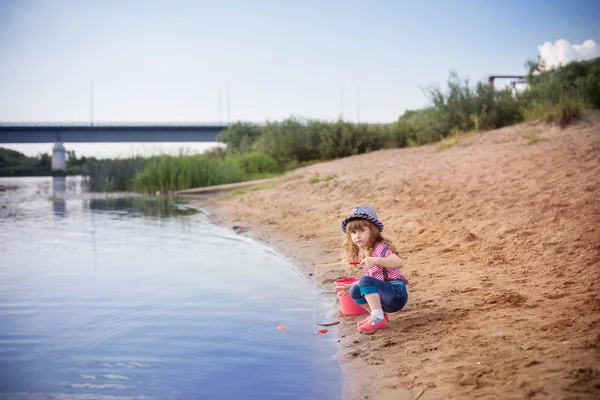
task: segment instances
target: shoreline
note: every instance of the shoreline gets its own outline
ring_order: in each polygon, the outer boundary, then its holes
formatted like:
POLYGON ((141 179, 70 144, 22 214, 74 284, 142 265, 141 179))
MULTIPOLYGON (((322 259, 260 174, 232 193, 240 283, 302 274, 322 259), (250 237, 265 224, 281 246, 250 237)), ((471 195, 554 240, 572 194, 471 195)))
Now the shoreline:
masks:
MULTIPOLYGON (((361 317, 340 317, 338 361, 344 377, 343 399, 388 399, 505 398, 596 398, 600 390, 600 204, 597 199, 600 192, 600 117, 590 117, 564 129, 546 124, 524 124, 478 134, 442 151, 435 144, 412 148, 382 150, 300 168, 278 178, 274 187, 233 196, 224 193, 192 198, 194 204, 208 210, 214 223, 229 227, 263 242, 294 260, 309 275, 313 264, 340 261, 343 235, 339 224, 353 206, 365 204, 374 208, 385 226, 384 235, 392 240, 404 262, 402 270, 409 280, 409 301, 403 310, 389 316, 389 328, 371 333, 357 332, 354 322, 361 317), (316 173, 334 178, 315 182, 310 179, 316 173), (539 139, 533 143, 528 140, 533 134, 539 139)), ((332 281, 346 274, 343 267, 328 267, 315 276, 325 296, 332 281)))
POLYGON ((215 199, 211 196, 201 197, 187 196, 190 200, 190 205, 208 212, 211 223, 230 228, 240 234, 261 242, 275 250, 293 262, 310 281, 316 282, 321 296, 325 298, 334 296, 328 300, 328 304, 338 309, 327 317, 340 322, 336 328, 338 339, 338 344, 335 356, 342 373, 342 399, 355 398, 369 398, 368 394, 353 395, 357 392, 361 392, 362 380, 357 378, 366 375, 375 376, 376 372, 372 365, 350 365, 345 358, 344 348, 348 348, 352 335, 347 334, 355 327, 355 322, 365 316, 357 317, 344 316, 339 310, 336 296, 332 286, 334 281, 342 272, 337 268, 329 268, 324 272, 319 272, 315 275, 314 264, 337 261, 332 258, 332 252, 325 248, 312 245, 302 247, 298 250, 297 241, 290 237, 272 230, 268 230, 266 226, 254 225, 239 220, 233 217, 232 211, 225 206, 215 204, 215 199), (354 372, 363 371, 359 374, 354 372))

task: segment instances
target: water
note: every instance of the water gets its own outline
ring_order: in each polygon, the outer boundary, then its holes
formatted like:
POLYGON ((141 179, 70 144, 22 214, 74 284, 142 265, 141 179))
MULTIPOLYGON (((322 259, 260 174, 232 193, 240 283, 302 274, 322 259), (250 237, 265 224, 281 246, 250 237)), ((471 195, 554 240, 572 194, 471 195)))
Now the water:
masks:
MULTIPOLYGON (((174 207, 170 202, 136 197, 85 193, 81 178, 0 178, 0 399, 20 398, 269 399, 332 399, 341 398, 341 374, 336 358, 336 335, 315 335, 313 320, 313 284, 295 268, 293 262, 269 248, 225 228, 211 224, 207 216, 184 207, 174 207)), ((326 320, 332 306, 318 301, 317 322, 326 320)))

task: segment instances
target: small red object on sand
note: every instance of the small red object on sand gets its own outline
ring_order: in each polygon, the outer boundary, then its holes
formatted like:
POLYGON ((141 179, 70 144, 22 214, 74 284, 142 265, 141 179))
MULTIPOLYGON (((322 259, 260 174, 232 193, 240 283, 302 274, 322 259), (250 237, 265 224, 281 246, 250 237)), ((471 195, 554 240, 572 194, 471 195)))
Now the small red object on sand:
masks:
POLYGON ((360 264, 360 261, 350 261, 349 264, 353 265, 357 265, 360 264))
POLYGON ((328 330, 326 329, 321 329, 317 332, 319 332, 319 334, 324 334, 328 332, 328 330))
POLYGON ((279 326, 278 330, 279 329, 281 331, 285 330, 285 327, 283 326, 279 326))

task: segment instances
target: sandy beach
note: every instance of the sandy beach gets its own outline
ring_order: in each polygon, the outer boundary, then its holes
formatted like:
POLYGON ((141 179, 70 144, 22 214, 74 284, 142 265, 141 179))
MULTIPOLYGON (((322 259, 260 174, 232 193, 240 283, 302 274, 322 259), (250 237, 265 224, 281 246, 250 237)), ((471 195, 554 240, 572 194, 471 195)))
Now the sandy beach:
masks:
MULTIPOLYGON (((385 150, 309 166, 282 176, 273 187, 236 196, 208 195, 194 200, 194 204, 212 212, 214 221, 263 241, 295 259, 306 273, 313 273, 313 264, 340 260, 343 235, 339 224, 353 206, 364 204, 373 207, 386 227, 383 234, 393 241, 404 261, 403 271, 409 279, 409 302, 401 312, 390 315, 390 328, 369 334, 356 331, 358 317, 332 316, 342 323, 331 331, 340 338, 339 359, 345 375, 344 399, 429 399, 468 398, 515 399, 532 398, 555 399, 591 399, 600 397, 600 117, 589 117, 567 128, 530 123, 477 134, 441 151, 436 144, 421 147, 385 150), (318 172, 321 180, 313 184, 309 181, 318 172)), ((317 279, 322 291, 334 301, 333 280, 346 274, 344 268, 330 267, 319 270, 317 279)))

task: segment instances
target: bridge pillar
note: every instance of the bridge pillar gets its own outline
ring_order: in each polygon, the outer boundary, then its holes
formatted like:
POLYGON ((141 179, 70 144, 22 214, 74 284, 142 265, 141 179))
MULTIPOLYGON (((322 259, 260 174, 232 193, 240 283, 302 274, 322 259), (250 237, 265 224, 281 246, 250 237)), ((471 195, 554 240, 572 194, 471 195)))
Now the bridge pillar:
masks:
POLYGON ((58 141, 54 143, 53 152, 51 164, 51 168, 53 171, 58 170, 66 170, 66 152, 62 142, 58 141))

